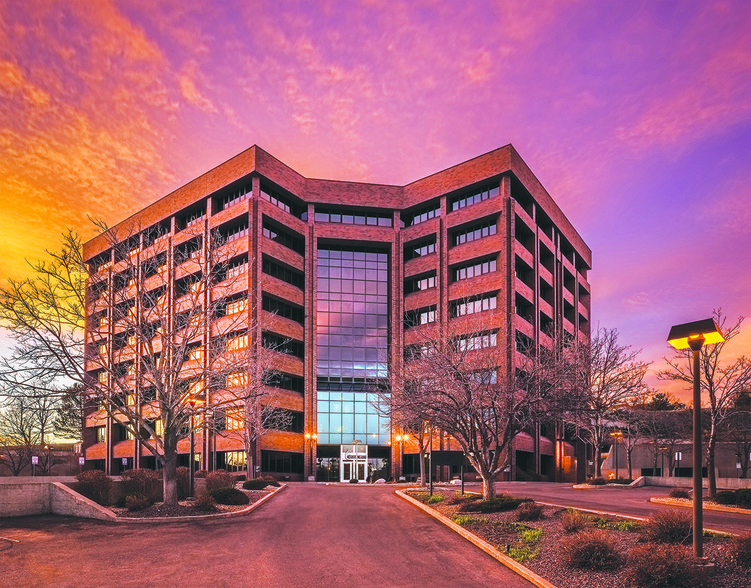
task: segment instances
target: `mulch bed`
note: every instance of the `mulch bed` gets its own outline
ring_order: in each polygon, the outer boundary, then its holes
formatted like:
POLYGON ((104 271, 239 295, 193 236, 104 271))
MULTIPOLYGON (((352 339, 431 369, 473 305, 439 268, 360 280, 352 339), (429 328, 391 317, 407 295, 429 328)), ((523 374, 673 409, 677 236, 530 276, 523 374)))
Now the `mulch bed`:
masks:
POLYGON ((129 511, 125 508, 113 507, 108 508, 120 518, 174 518, 194 516, 199 516, 239 511, 247 508, 271 492, 267 490, 241 490, 250 498, 250 504, 246 505, 217 505, 217 510, 213 513, 195 509, 192 501, 179 501, 178 506, 167 506, 160 502, 154 504, 146 509, 135 511, 129 511))
MULTIPOLYGON (((529 527, 543 530, 542 538, 534 548, 540 551, 534 559, 522 563, 526 567, 560 588, 594 588, 627 586, 625 578, 627 569, 625 565, 613 571, 586 571, 568 568, 563 565, 558 554, 558 544, 565 535, 560 520, 566 509, 544 506, 542 519, 535 521, 522 521, 529 527)), ((479 517, 487 520, 488 524, 468 524, 462 526, 481 538, 498 547, 503 554, 509 549, 524 547, 516 531, 496 525, 499 523, 517 523, 516 511, 493 513, 459 512, 460 504, 447 504, 448 500, 430 506, 449 518, 456 514, 479 517)), ((709 584, 713 588, 748 588, 750 584, 751 570, 732 564, 726 555, 728 539, 704 537, 704 555, 717 566, 709 584)), ((618 551, 626 556, 632 548, 641 545, 639 531, 622 531, 605 529, 614 545, 618 546, 618 551)), ((451 490, 439 490, 433 492, 445 494, 447 499, 460 492, 451 490)), ((629 519, 612 517, 605 517, 608 521, 617 522, 629 519)))

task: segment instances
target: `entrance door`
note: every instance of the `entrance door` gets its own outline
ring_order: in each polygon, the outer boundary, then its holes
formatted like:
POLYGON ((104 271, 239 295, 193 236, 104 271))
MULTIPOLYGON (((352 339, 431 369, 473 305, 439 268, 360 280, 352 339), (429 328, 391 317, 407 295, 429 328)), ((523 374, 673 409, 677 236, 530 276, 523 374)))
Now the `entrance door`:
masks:
POLYGON ((356 444, 352 445, 341 445, 341 466, 340 470, 341 474, 340 481, 345 483, 354 478, 363 483, 367 481, 367 475, 368 451, 366 446, 356 444))

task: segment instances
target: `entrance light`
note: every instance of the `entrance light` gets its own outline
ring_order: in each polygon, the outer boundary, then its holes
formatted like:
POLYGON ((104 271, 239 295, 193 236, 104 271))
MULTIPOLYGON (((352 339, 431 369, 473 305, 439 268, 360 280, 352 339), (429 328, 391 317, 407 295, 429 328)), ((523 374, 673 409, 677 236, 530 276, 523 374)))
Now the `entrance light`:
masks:
POLYGON ((693 504, 693 544, 695 557, 703 558, 703 524, 702 455, 701 401, 700 350, 703 345, 719 343, 725 340, 719 328, 713 318, 672 326, 668 336, 668 343, 677 349, 691 349, 693 357, 693 504))

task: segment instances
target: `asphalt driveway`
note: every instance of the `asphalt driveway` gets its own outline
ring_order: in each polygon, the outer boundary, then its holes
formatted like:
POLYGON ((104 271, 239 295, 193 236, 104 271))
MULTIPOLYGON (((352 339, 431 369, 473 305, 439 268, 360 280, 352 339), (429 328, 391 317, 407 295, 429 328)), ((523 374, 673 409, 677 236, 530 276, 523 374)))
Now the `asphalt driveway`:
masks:
POLYGON ((527 587, 531 585, 430 517, 395 496, 391 487, 326 486, 317 484, 294 484, 249 516, 221 520, 145 525, 118 525, 63 517, 45 516, 0 519, 0 536, 19 540, 11 545, 0 540, 0 585, 24 587, 110 586, 127 587, 153 586, 270 587, 404 586, 437 587, 482 586, 527 587))

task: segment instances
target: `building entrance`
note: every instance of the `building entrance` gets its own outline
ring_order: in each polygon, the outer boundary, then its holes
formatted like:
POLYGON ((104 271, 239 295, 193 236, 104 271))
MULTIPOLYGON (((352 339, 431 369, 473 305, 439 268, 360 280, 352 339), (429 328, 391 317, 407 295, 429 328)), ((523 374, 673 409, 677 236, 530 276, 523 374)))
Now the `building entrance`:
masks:
POLYGON ((353 479, 357 479, 361 483, 367 482, 368 472, 368 445, 352 444, 351 445, 341 445, 341 454, 340 481, 346 483, 353 479))

